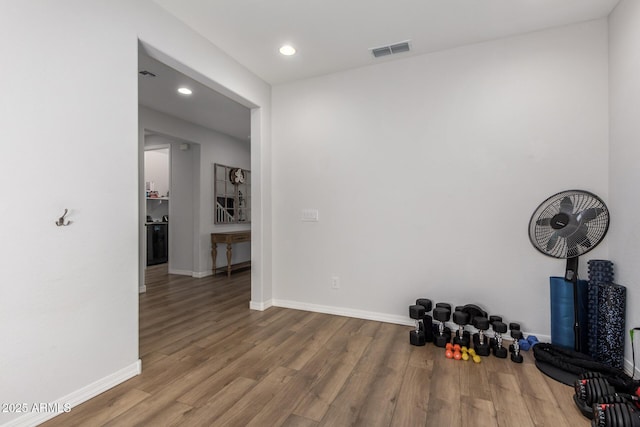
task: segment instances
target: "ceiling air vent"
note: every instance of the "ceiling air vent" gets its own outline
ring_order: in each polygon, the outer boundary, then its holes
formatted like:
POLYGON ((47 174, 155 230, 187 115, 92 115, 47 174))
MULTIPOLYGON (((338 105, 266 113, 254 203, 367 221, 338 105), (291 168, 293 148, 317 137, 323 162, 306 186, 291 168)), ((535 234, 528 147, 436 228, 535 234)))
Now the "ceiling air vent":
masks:
POLYGON ((143 71, 139 71, 139 74, 145 77, 156 77, 156 74, 155 74, 151 72, 146 70, 141 70, 143 71))
POLYGON ((373 56, 377 58, 380 57, 403 52, 406 52, 410 50, 409 41, 404 41, 406 42, 402 42, 390 45, 371 49, 373 56))

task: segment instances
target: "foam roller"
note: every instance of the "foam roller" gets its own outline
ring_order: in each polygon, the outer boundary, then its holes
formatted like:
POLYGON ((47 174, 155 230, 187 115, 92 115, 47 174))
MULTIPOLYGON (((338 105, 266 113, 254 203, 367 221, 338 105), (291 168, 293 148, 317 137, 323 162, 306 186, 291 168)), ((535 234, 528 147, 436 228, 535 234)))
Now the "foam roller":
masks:
POLYGON ((596 352, 593 356, 595 360, 608 366, 619 369, 624 369, 625 322, 626 300, 626 287, 615 284, 604 284, 600 283, 596 285, 597 289, 597 321, 595 345, 596 352))

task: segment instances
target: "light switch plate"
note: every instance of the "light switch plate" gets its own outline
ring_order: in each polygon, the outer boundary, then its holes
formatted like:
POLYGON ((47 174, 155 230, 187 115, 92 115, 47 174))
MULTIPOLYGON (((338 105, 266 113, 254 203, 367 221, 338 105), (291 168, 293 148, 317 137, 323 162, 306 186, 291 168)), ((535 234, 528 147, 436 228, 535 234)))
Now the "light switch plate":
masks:
POLYGON ((302 209, 301 216, 301 220, 307 222, 318 222, 319 220, 319 213, 317 209, 302 209))

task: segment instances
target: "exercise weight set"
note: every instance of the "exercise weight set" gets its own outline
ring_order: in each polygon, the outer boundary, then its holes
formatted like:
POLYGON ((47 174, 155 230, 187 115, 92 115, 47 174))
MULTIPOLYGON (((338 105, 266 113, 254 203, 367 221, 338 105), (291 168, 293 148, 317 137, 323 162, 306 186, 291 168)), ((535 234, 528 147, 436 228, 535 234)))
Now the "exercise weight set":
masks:
MULTIPOLYGON (((550 342, 541 342, 536 336, 525 333, 527 326, 500 314, 489 313, 476 304, 455 304, 436 302, 429 320, 434 346, 444 349, 444 357, 448 360, 481 362, 481 357, 490 357, 490 369, 495 371, 500 359, 510 359, 510 370, 528 374, 533 364, 544 374, 563 384, 574 387, 574 401, 581 413, 592 420, 592 427, 640 427, 640 381, 635 379, 636 368, 634 332, 640 328, 632 328, 627 338, 627 288, 614 282, 613 262, 608 260, 588 260, 588 280, 579 276, 579 259, 599 245, 607 234, 610 218, 609 211, 604 201, 591 192, 582 190, 567 190, 555 194, 541 202, 528 220, 528 236, 531 244, 539 253, 547 257, 565 260, 564 276, 549 276, 549 331, 540 330, 550 342), (625 345, 631 341, 631 361, 625 358, 625 345)), ((427 309, 410 308, 410 317, 416 320, 416 330, 411 332, 411 344, 425 346, 427 341, 425 319, 431 308, 430 300, 427 309)), ((457 291, 456 295, 462 296, 481 291, 477 284, 472 288, 457 291)), ((539 302, 531 308, 530 319, 542 312, 539 302)), ((526 270, 540 276, 538 267, 526 270)), ((410 351, 431 351, 427 349, 410 351)))
MULTIPOLYGON (((479 306, 474 304, 459 305, 454 307, 452 312, 452 305, 445 302, 437 302, 434 306, 431 299, 419 298, 414 304, 409 306, 409 317, 415 321, 415 328, 410 331, 410 344, 416 346, 423 346, 432 341, 436 347, 445 348, 445 357, 454 360, 471 360, 479 364, 482 358, 492 355, 503 360, 510 352, 512 361, 516 363, 522 363, 524 359, 521 350, 528 350, 532 345, 523 337, 519 323, 511 322, 508 327, 502 320, 502 316, 496 315, 489 316, 487 312, 479 306), (510 329, 510 337, 513 341, 509 346, 509 353, 503 345, 503 335, 510 329), (475 331, 466 328, 471 326, 475 331), (490 326, 494 331, 489 333, 490 326)), ((530 336, 531 339, 537 343, 537 338, 530 336)))

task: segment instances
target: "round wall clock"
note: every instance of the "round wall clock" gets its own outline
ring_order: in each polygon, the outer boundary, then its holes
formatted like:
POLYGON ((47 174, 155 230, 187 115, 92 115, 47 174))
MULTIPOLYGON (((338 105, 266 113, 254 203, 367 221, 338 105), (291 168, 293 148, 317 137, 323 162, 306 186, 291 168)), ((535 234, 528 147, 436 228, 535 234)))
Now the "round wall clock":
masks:
POLYGON ((240 168, 232 168, 230 172, 230 181, 234 184, 241 184, 245 182, 245 175, 244 171, 240 168))

